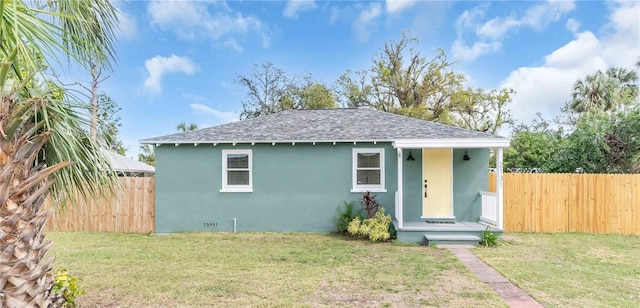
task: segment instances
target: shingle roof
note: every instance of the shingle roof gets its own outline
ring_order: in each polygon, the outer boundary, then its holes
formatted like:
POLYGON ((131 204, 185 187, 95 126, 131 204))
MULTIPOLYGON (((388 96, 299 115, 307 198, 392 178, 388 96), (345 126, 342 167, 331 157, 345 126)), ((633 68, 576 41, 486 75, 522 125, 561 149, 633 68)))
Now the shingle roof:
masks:
POLYGON ((269 142, 284 141, 291 142, 334 141, 388 141, 408 139, 506 139, 499 136, 445 125, 366 108, 345 108, 341 109, 303 110, 291 110, 212 127, 181 133, 173 134, 141 140, 142 143, 204 143, 253 142, 269 142))

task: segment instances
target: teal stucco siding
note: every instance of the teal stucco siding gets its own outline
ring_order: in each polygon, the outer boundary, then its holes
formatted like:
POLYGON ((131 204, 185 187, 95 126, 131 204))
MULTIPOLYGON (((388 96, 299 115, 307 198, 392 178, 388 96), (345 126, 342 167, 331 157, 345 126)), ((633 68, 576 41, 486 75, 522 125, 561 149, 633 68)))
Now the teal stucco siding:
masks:
MULTIPOLYGON (((479 191, 488 191, 488 171, 489 149, 453 149, 453 197, 454 215, 456 221, 478 221, 481 213, 481 199, 479 195, 479 191), (463 158, 466 151, 472 160, 464 161, 463 158)), ((422 149, 404 149, 403 154, 403 216, 405 221, 420 221, 422 214, 423 191, 422 188, 422 149), (407 161, 406 159, 410 152, 415 159, 414 161, 407 161)))
POLYGON ((404 149, 403 154, 403 217, 405 221, 420 221, 422 213, 422 196, 423 192, 422 187, 422 149, 404 149), (407 161, 408 154, 411 153, 415 160, 413 161, 407 161))
POLYGON ((237 224, 237 231, 288 231, 329 232, 335 230, 334 219, 338 207, 345 201, 353 201, 358 208, 362 193, 352 193, 352 148, 385 148, 385 179, 386 193, 376 192, 377 198, 390 214, 394 214, 394 195, 397 185, 396 150, 388 143, 338 143, 334 145, 330 143, 304 144, 279 143, 275 145, 265 144, 214 145, 209 144, 191 145, 162 145, 156 148, 156 206, 155 227, 157 233, 165 233, 195 231, 232 231, 234 218, 237 224), (222 149, 252 149, 253 192, 220 192, 222 185, 222 149))
POLYGON ((481 198, 479 194, 480 191, 488 191, 489 150, 490 149, 454 149, 453 154, 453 191, 454 215, 457 221, 467 221, 478 222, 482 209, 481 198), (462 160, 466 151, 471 159, 467 161, 462 160))

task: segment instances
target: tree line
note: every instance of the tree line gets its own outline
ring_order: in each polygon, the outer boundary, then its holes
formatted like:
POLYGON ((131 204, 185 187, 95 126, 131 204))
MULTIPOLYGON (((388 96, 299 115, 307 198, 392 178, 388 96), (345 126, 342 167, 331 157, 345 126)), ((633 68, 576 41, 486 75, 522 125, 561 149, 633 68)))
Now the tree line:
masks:
MULTIPOLYGON (((559 116, 554 119, 544 119, 539 113, 537 118, 529 124, 520 124, 513 127, 511 147, 505 151, 505 168, 525 169, 536 169, 542 172, 559 173, 581 172, 586 173, 640 173, 640 102, 638 94, 638 76, 636 71, 622 68, 612 67, 604 71, 599 70, 574 83, 571 100, 564 105, 559 116)), ((634 65, 640 70, 640 60, 634 65)))
POLYGON ((486 89, 465 87, 466 76, 453 70, 455 62, 450 61, 443 50, 439 49, 434 57, 428 58, 415 49, 419 42, 404 32, 398 41, 392 40, 386 43, 379 53, 373 55, 371 67, 354 71, 348 70, 343 74, 330 86, 313 78, 311 74, 300 76, 290 76, 283 70, 274 66, 270 61, 255 65, 250 73, 237 75, 236 81, 247 90, 240 118, 246 119, 291 109, 316 109, 346 107, 372 107, 379 110, 489 133, 494 135, 502 125, 513 123, 512 117, 508 107, 514 90, 508 89, 486 89))

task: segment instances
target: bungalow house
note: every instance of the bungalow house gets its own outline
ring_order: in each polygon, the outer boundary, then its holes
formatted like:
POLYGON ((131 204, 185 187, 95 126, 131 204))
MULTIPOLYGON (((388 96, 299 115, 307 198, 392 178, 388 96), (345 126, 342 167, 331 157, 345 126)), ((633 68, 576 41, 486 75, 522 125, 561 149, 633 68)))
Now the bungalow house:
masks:
POLYGON ((391 215, 399 241, 434 244, 443 241, 478 241, 478 236, 490 224, 494 230, 500 232, 502 227, 502 174, 497 177, 497 193, 487 193, 490 149, 495 149, 498 165, 502 165, 503 148, 508 147, 510 139, 365 108, 350 109, 292 110, 203 129, 141 140, 142 143, 156 145, 156 201, 155 226, 157 234, 190 231, 228 231, 330 232, 335 230, 334 219, 339 205, 352 200, 358 205, 364 192, 371 191, 391 215))

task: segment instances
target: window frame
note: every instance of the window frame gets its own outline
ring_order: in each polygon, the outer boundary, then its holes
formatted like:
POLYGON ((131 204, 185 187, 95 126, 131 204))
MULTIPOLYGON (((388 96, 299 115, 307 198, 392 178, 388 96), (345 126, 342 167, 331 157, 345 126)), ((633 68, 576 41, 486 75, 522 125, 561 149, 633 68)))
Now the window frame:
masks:
POLYGON ((253 192, 253 176, 252 153, 252 149, 222 149, 222 187, 220 192, 253 192), (239 170, 235 169, 237 171, 249 171, 249 185, 238 185, 228 184, 228 160, 227 156, 231 154, 244 154, 248 155, 248 168, 239 170))
POLYGON ((351 192, 357 193, 361 193, 369 191, 372 192, 387 192, 385 184, 385 148, 352 148, 352 188, 351 192), (357 179, 358 170, 376 170, 378 169, 364 168, 358 168, 358 154, 380 154, 380 184, 358 184, 358 177, 357 179))

